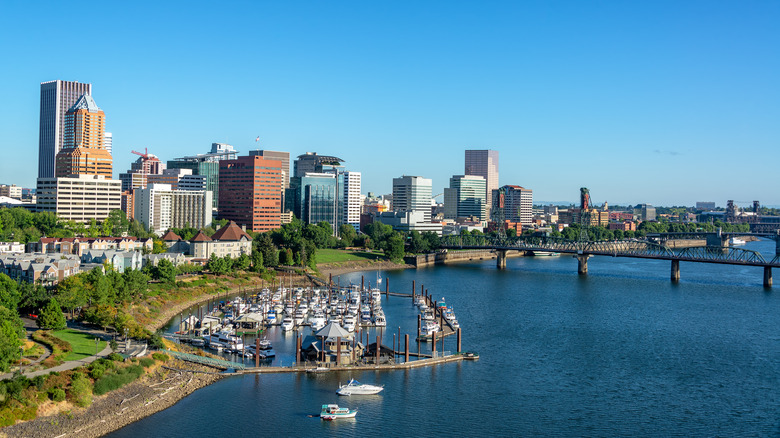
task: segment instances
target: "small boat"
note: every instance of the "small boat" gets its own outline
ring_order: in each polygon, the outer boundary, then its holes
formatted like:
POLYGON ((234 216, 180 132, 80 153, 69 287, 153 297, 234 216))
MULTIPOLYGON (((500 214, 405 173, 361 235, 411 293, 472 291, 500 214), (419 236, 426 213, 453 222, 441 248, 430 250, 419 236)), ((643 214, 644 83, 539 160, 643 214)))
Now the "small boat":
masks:
POLYGON ((342 408, 335 404, 327 404, 322 406, 320 417, 324 420, 331 420, 347 418, 353 418, 356 416, 357 410, 351 410, 347 408, 342 408))
POLYGON ((463 358, 466 360, 479 360, 479 354, 474 352, 466 352, 463 354, 463 358))
POLYGON ((282 321, 281 326, 282 330, 287 331, 292 330, 294 327, 294 323, 292 318, 288 316, 285 316, 282 321))
POLYGON ((732 237, 729 241, 731 245, 743 245, 747 242, 745 240, 737 238, 738 237, 732 237))
POLYGON ((340 386, 337 392, 338 395, 346 396, 355 395, 372 395, 377 394, 383 390, 383 386, 372 385, 368 384, 362 384, 356 380, 352 379, 348 384, 340 386))

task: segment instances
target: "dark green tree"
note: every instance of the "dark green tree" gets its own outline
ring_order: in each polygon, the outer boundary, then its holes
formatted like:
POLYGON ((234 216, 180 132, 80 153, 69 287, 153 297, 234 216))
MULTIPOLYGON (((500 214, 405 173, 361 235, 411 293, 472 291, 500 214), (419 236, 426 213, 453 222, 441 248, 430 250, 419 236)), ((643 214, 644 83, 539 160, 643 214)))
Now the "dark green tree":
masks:
POLYGON ((21 357, 21 351, 22 341, 25 335, 23 324, 17 313, 15 311, 0 305, 0 371, 5 372, 9 370, 11 363, 18 361, 21 357))
POLYGON ((21 300, 21 296, 18 285, 17 283, 5 274, 0 273, 0 306, 4 306, 8 309, 16 309, 21 300))
POLYGON ((385 254, 390 260, 394 261, 398 261, 402 259, 404 255, 404 240, 400 233, 396 233, 391 234, 387 240, 385 250, 385 254))
POLYGON ((161 259, 156 266, 152 268, 152 279, 159 280, 171 283, 175 282, 176 268, 173 263, 166 259, 161 259))
POLYGON ((246 254, 242 254, 233 261, 233 268, 238 271, 246 271, 250 267, 251 261, 250 257, 246 254))
POLYGON ((48 303, 41 311, 39 316, 36 322, 38 326, 43 329, 54 330, 62 329, 66 327, 66 321, 61 309, 56 299, 52 298, 48 303))

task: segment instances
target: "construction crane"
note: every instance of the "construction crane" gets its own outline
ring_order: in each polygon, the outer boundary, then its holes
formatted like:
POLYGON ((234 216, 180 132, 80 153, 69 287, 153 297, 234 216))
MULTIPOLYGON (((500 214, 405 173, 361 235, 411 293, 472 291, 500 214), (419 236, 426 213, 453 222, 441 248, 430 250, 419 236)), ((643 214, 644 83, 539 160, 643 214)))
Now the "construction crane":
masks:
POLYGON ((141 153, 134 150, 131 151, 132 153, 140 156, 144 158, 144 159, 148 159, 150 154, 148 154, 148 148, 145 148, 145 149, 144 153, 141 153))

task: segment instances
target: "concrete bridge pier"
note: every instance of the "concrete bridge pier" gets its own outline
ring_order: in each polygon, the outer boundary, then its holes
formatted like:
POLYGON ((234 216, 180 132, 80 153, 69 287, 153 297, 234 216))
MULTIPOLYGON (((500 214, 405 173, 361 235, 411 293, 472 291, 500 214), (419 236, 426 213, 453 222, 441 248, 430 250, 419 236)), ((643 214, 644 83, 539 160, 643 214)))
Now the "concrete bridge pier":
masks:
POLYGON ((590 255, 586 254, 579 254, 575 257, 578 259, 578 274, 581 275, 587 275, 588 271, 588 267, 587 262, 588 258, 590 258, 590 255))
POLYGON ((680 278, 680 275, 679 260, 671 260, 671 281, 675 283, 679 282, 680 278))
POLYGON ((499 270, 506 269, 506 258, 507 251, 505 250, 496 250, 497 258, 497 267, 499 270))
POLYGON ((775 238, 776 246, 776 255, 780 255, 780 229, 778 232, 778 236, 775 238))
POLYGON ((764 269, 763 282, 763 286, 766 287, 772 287, 772 268, 769 266, 765 266, 764 269))

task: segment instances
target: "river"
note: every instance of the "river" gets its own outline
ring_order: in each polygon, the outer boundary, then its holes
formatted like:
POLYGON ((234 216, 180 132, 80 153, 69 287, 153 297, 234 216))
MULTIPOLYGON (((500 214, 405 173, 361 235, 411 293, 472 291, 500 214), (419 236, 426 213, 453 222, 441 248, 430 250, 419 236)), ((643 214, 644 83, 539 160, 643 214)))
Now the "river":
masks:
MULTIPOLYGON (((780 292, 762 287, 762 268, 681 262, 681 282, 670 283, 670 261, 599 257, 590 258, 588 276, 577 276, 577 259, 564 256, 509 259, 505 271, 496 270, 494 261, 455 264, 415 270, 381 272, 392 290, 410 292, 412 280, 424 285, 435 298, 445 297, 456 313, 463 332, 463 349, 479 352, 482 359, 404 371, 327 373, 319 375, 280 374, 232 376, 198 391, 168 409, 112 433, 110 437, 283 436, 778 436, 780 425, 780 292), (334 391, 351 378, 386 386, 380 396, 339 398, 334 391), (327 422, 312 417, 327 402, 358 409, 357 419, 327 422)), ((409 299, 390 297, 383 303, 389 322, 382 342, 389 345, 398 328, 414 337, 417 312, 409 299)), ((279 354, 275 364, 291 363, 294 340, 272 329, 269 334, 279 354)), ((744 246, 773 257, 774 241, 756 241, 744 246)), ((340 276, 341 283, 360 282, 361 273, 340 276)), ((445 341, 445 350, 455 350, 454 336, 445 341)), ((375 281, 375 273, 364 273, 366 281, 375 281)))

